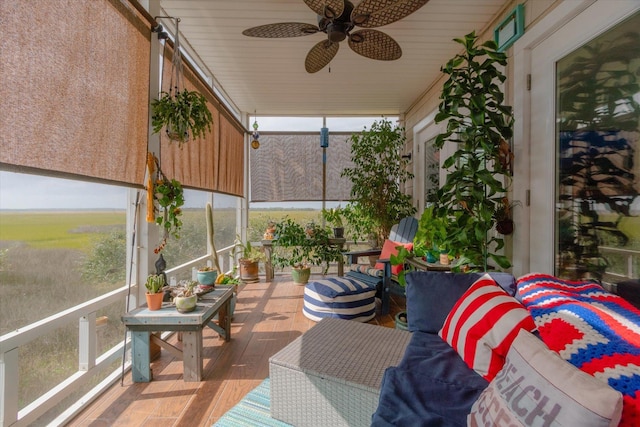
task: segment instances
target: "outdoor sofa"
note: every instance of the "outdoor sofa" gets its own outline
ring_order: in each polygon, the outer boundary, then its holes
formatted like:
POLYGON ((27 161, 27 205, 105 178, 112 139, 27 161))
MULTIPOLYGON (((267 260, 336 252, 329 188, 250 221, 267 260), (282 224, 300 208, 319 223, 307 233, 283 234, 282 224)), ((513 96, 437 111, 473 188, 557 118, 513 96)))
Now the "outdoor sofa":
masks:
POLYGON ((492 273, 488 275, 429 272, 412 272, 407 274, 406 296, 409 328, 412 336, 400 364, 386 369, 382 380, 378 407, 372 417, 372 426, 561 425, 613 425, 640 426, 640 312, 625 300, 590 282, 567 282, 545 274, 530 274, 516 280, 507 273, 492 273))

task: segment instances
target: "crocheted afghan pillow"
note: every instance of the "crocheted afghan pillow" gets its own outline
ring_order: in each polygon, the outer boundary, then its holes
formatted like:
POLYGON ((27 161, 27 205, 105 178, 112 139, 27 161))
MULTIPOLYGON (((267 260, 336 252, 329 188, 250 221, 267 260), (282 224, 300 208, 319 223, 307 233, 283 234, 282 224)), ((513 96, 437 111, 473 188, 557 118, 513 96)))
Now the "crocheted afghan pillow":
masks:
POLYGON ((533 273, 519 278, 517 282, 518 297, 533 316, 541 337, 550 349, 556 352, 563 358, 580 369, 605 382, 611 387, 621 392, 623 396, 623 411, 620 426, 640 426, 640 311, 622 298, 606 291, 599 285, 590 281, 580 282, 563 280, 546 274, 533 273))

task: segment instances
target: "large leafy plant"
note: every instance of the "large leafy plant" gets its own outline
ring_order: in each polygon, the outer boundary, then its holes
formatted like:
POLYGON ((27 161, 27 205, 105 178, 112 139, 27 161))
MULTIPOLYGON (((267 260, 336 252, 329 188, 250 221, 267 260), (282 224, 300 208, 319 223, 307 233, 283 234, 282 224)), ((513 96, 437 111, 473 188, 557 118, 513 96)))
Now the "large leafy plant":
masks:
POLYGON ((513 120, 512 107, 504 105, 504 95, 500 86, 506 78, 499 68, 507 65, 506 54, 497 51, 495 41, 488 41, 478 46, 478 38, 473 31, 462 39, 454 39, 465 49, 452 58, 441 70, 449 76, 444 84, 436 122, 447 121, 446 131, 436 137, 434 144, 439 150, 448 142, 456 144, 456 150, 442 165, 448 171, 446 182, 438 191, 434 216, 448 219, 446 245, 460 256, 458 264, 468 264, 487 271, 489 258, 502 268, 510 267, 509 259, 497 253, 504 247, 504 239, 490 232, 495 224, 495 210, 507 191, 504 183, 510 175, 508 149, 508 140, 512 137, 513 120))
POLYGON ((296 269, 305 268, 325 262, 326 264, 323 274, 327 271, 329 262, 334 262, 340 260, 343 255, 339 248, 329 243, 329 236, 328 229, 315 224, 310 224, 305 228, 290 218, 286 218, 275 226, 275 238, 273 242, 274 252, 272 255, 273 264, 278 267, 282 268, 288 266, 296 269))
POLYGON ((350 178, 352 185, 351 200, 345 208, 344 215, 352 229, 356 239, 365 240, 372 232, 375 236, 378 248, 388 236, 392 226, 402 219, 415 213, 410 196, 403 192, 403 185, 414 176, 407 168, 409 160, 401 156, 405 141, 404 129, 393 125, 389 120, 383 119, 373 123, 369 131, 365 128, 361 133, 352 135, 350 139, 352 167, 343 169, 341 176, 350 178))

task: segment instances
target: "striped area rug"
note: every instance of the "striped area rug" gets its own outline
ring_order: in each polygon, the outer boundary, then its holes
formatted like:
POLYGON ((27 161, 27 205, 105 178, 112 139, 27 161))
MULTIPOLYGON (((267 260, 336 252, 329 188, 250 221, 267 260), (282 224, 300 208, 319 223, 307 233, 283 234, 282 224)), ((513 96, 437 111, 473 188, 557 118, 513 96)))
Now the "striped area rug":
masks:
POLYGON ((213 426, 220 427, 290 427, 290 425, 280 421, 271 418, 270 413, 270 391, 269 378, 266 378, 263 382, 250 392, 237 404, 223 415, 213 426))

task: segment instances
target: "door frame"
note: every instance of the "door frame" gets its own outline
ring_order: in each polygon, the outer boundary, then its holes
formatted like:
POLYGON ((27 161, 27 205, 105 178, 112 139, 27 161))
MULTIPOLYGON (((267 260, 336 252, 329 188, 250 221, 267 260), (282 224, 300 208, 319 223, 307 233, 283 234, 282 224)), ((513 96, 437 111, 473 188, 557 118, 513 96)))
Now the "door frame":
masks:
POLYGON ((522 201, 522 209, 514 210, 514 217, 517 227, 514 233, 513 260, 513 274, 517 276, 533 271, 554 274, 555 268, 555 199, 556 180, 555 95, 555 64, 560 59, 627 17, 640 8, 638 0, 621 0, 613 2, 605 0, 581 0, 562 2, 528 31, 513 45, 514 129, 514 162, 513 199, 522 201))
MULTIPOLYGON (((416 210, 416 216, 420 217, 424 211, 425 185, 425 176, 427 172, 427 166, 424 159, 425 155, 423 148, 428 140, 434 138, 445 130, 445 122, 435 124, 435 116, 439 110, 435 109, 413 127, 413 155, 415 156, 413 160, 413 172, 414 176, 413 185, 413 203, 416 210)), ((448 141, 440 151, 440 158, 439 179, 442 184, 446 178, 446 171, 442 169, 443 160, 454 152, 455 146, 451 146, 448 141)))

